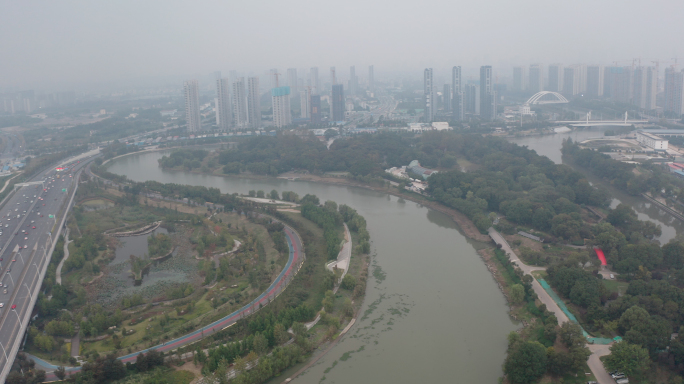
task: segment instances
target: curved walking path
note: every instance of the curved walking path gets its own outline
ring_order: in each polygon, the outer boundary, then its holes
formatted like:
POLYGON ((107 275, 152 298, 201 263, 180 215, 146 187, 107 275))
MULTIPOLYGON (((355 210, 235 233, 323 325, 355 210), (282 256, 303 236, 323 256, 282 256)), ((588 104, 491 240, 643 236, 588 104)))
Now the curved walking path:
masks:
MULTIPOLYGON (((299 271, 305 258, 301 239, 294 229, 285 224, 284 230, 290 251, 288 261, 279 275, 271 284, 268 289, 250 303, 228 315, 191 333, 156 346, 119 357, 118 359, 124 362, 135 362, 139 354, 154 350, 161 352, 168 352, 200 340, 204 337, 205 333, 209 335, 227 328, 233 325, 239 320, 256 312, 262 307, 268 304, 280 294, 299 271)), ((59 367, 29 354, 29 357, 35 361, 37 365, 49 372, 46 380, 56 380, 53 371, 59 367)), ((80 371, 81 367, 72 367, 65 369, 69 375, 80 371)))
POLYGON ((64 255, 58 266, 56 270, 56 283, 60 285, 62 284, 61 273, 63 266, 65 262, 68 258, 69 257, 69 253, 68 246, 70 242, 73 242, 73 240, 70 241, 69 238, 70 228, 69 230, 68 226, 65 232, 64 243, 64 255))
MULTIPOLYGON (((588 344, 589 349, 592 353, 587 362, 598 383, 601 384, 614 384, 614 381, 607 372, 599 357, 610 354, 610 345, 606 345, 588 344)), ((494 229, 490 227, 488 231, 490 236, 495 243, 501 246, 509 257, 511 262, 520 268, 526 274, 530 275, 534 271, 542 271, 547 269, 544 267, 537 267, 529 266, 523 263, 514 252, 503 236, 494 229)), ((554 313, 560 325, 570 320, 568 317, 533 275, 532 286, 540 301, 545 304, 548 310, 554 313)))

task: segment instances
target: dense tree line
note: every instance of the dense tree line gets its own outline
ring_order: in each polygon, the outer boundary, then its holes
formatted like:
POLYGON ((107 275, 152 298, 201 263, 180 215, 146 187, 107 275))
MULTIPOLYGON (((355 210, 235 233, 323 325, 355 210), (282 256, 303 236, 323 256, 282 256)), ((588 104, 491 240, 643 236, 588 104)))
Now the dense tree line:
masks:
POLYGON ((322 207, 312 203, 306 203, 301 206, 301 213, 303 217, 313 222, 323 229, 324 233, 323 234, 326 244, 328 260, 335 259, 339 253, 341 240, 338 233, 342 222, 342 217, 339 212, 336 211, 337 206, 333 207, 327 205, 322 207))
POLYGON ((206 158, 209 153, 209 151, 201 149, 179 149, 174 151, 168 156, 164 155, 158 161, 159 165, 163 168, 167 169, 182 166, 187 170, 191 170, 195 168, 200 168, 202 165, 202 161, 206 158))

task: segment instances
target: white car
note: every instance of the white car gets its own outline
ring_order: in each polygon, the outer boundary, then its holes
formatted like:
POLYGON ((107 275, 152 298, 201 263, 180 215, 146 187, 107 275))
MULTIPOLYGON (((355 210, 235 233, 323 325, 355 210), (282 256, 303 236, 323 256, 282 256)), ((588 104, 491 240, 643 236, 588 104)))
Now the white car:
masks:
POLYGON ((4 303, 0 303, 0 308, 4 307, 4 303))

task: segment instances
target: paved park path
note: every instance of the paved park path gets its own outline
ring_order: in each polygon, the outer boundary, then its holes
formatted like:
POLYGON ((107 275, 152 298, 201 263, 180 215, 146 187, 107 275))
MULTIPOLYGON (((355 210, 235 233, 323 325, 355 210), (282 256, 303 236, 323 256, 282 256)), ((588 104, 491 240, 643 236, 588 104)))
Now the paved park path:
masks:
MULTIPOLYGON (((588 360, 588 365, 599 384, 614 384, 614 381, 607 372, 598 357, 610 354, 610 345, 604 345, 588 344, 589 349, 592 353, 588 360)), ((488 232, 493 241, 497 244, 499 244, 509 257, 512 263, 519 267, 524 273, 530 275, 535 271, 542 271, 547 269, 544 267, 535 267, 524 264, 514 252, 502 235, 493 228, 489 228, 488 232)), ((534 291, 542 303, 546 305, 547 309, 555 314, 560 325, 570 320, 567 316, 536 279, 533 277, 532 286, 534 291)))
POLYGON ((68 246, 70 242, 74 242, 69 240, 69 235, 70 229, 67 227, 64 238, 64 254, 62 259, 58 265, 58 266, 56 270, 56 283, 60 285, 62 284, 61 273, 63 266, 65 262, 68 258, 69 257, 69 253, 68 246))

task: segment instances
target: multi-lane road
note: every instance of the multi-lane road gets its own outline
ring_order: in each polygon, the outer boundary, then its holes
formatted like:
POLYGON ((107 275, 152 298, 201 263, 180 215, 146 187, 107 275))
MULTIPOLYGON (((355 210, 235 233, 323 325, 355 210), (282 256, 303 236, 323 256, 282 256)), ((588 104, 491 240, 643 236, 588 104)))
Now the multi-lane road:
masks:
POLYGON ((77 184, 77 179, 83 165, 87 162, 88 157, 64 165, 65 169, 57 171, 56 167, 44 170, 20 187, 16 187, 0 209, 0 282, 2 286, 0 290, 0 382, 4 382, 14 358, 20 346, 41 286, 44 275, 65 209, 77 184))

